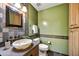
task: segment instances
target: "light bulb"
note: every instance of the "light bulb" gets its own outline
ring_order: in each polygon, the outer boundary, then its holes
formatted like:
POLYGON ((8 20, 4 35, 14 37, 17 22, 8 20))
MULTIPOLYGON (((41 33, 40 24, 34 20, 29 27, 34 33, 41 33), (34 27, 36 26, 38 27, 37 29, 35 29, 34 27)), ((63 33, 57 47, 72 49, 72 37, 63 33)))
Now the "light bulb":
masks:
POLYGON ((23 12, 27 12, 27 9, 24 5, 22 9, 23 12))

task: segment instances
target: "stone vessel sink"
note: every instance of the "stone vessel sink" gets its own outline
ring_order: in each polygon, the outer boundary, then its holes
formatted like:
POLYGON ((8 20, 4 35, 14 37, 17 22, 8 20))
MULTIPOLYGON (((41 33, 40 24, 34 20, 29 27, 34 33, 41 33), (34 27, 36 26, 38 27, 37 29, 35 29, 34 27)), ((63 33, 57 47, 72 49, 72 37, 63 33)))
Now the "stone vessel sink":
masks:
POLYGON ((18 40, 12 43, 12 46, 17 49, 25 49, 29 47, 32 43, 32 40, 30 39, 22 39, 18 40))

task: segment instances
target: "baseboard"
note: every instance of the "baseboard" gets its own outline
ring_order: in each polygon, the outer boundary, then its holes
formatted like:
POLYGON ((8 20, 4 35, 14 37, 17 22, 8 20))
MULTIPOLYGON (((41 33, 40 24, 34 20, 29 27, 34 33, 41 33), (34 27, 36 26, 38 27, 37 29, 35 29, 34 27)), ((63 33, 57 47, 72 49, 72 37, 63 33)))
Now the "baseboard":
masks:
POLYGON ((48 51, 47 54, 48 52, 48 56, 68 56, 68 55, 57 52, 53 51, 48 51))

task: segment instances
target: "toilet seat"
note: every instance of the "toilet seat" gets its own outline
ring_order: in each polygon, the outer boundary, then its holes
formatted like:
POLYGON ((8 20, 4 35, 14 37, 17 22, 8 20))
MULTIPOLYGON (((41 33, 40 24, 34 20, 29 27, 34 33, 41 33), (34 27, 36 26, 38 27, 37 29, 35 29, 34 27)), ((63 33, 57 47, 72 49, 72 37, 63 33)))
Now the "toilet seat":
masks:
POLYGON ((43 51, 47 51, 48 49, 48 45, 44 44, 39 44, 39 50, 43 51))

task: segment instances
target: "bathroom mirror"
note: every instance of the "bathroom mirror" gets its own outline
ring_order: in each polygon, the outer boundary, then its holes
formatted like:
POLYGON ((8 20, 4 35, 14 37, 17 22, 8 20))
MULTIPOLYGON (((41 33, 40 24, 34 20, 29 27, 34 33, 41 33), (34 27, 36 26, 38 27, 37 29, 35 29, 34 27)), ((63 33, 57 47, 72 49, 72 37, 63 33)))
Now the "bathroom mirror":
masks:
POLYGON ((11 7, 7 6, 6 7, 6 26, 13 27, 22 27, 23 17, 24 16, 20 13, 12 9, 11 7))

